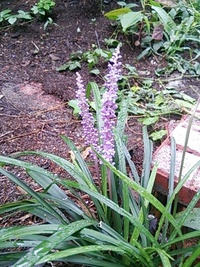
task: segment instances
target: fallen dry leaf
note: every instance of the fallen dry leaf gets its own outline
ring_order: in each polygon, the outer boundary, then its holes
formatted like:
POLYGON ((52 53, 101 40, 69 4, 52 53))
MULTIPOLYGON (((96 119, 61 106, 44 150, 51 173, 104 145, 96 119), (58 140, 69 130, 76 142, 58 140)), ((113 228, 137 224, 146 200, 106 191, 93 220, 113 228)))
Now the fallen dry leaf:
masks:
POLYGON ((152 36, 152 39, 159 41, 162 40, 163 36, 163 29, 164 29, 163 25, 159 24, 161 25, 158 25, 154 28, 152 36))
MULTIPOLYGON (((84 160, 90 155, 91 151, 91 147, 88 147, 82 151, 81 154, 84 160)), ((73 151, 69 151, 70 156, 73 162, 75 160, 75 156, 73 151)))

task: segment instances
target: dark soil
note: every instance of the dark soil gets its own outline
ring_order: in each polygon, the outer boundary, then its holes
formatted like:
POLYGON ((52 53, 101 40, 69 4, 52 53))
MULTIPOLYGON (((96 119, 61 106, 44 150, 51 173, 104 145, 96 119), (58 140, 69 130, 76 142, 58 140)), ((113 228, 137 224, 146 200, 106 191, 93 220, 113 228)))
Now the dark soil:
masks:
MULTIPOLYGON (((80 121, 72 116, 72 110, 68 107, 67 102, 75 97, 76 85, 76 73, 67 71, 60 74, 56 69, 68 60, 71 53, 78 50, 87 51, 91 49, 93 44, 100 45, 101 49, 105 47, 104 39, 110 37, 115 29, 103 15, 100 5, 91 0, 83 2, 63 0, 57 0, 52 16, 53 20, 58 26, 50 25, 43 31, 44 21, 36 20, 30 23, 24 23, 0 29, 0 145, 0 155, 6 155, 23 150, 34 150, 47 151, 68 158, 70 157, 69 150, 60 137, 61 134, 67 135, 80 147, 84 146, 80 121), (97 19, 95 23, 91 23, 93 19, 97 19)), ((153 57, 137 61, 136 58, 142 50, 134 45, 134 40, 128 40, 123 36, 118 35, 119 40, 123 41, 122 54, 123 62, 134 65, 136 69, 148 77, 153 77, 155 68, 167 63, 153 57)), ((131 117, 127 123, 128 146, 133 152, 133 160, 140 171, 142 165, 143 152, 142 145, 142 126, 137 122, 137 118, 131 117)), ((21 190, 4 177, 0 177, 0 204, 17 199, 22 195, 21 190)), ((10 8, 15 12, 20 9, 27 12, 36 1, 31 0, 25 1, 10 1, 1 0, 0 10, 10 8)), ((46 161, 36 158, 31 161, 56 173, 62 175, 62 171, 57 167, 46 161)), ((185 90, 192 96, 197 96, 191 86, 199 86, 199 81, 195 79, 184 79, 185 90)), ((88 68, 85 63, 80 71, 86 83, 92 80, 103 83, 103 79, 89 75, 88 68)), ((112 2, 102 7, 104 12, 112 10, 117 4, 112 2)), ((107 69, 107 64, 104 63, 98 66, 104 74, 107 69)), ((156 127, 166 127, 167 120, 160 122, 156 127)), ((23 179, 28 179, 22 172, 19 176, 23 179)), ((133 79, 133 84, 137 85, 138 81, 133 79)))
MULTIPOLYGON (((75 72, 68 71, 61 73, 55 70, 69 59, 71 53, 80 50, 84 52, 92 49, 93 44, 98 44, 101 48, 105 48, 104 38, 109 38, 115 30, 109 21, 103 16, 103 12, 111 10, 116 6, 116 2, 111 2, 107 5, 100 6, 98 1, 77 1, 57 0, 52 16, 53 20, 59 26, 49 25, 44 32, 44 21, 36 20, 30 23, 23 23, 12 26, 1 28, 0 35, 0 70, 0 153, 4 155, 25 150, 42 150, 66 157, 68 156, 68 149, 60 138, 60 134, 64 134, 71 138, 76 144, 83 146, 82 133, 79 120, 75 119, 72 114, 72 110, 67 105, 67 101, 75 97, 76 86, 75 77, 75 72), (95 19, 95 24, 91 21, 95 19)), ((142 74, 153 78, 155 68, 166 63, 153 57, 137 62, 136 58, 141 51, 139 47, 134 47, 134 42, 127 39, 122 35, 117 38, 123 42, 122 53, 123 62, 133 65, 142 74)), ((143 156, 141 126, 134 117, 127 122, 127 132, 129 139, 129 147, 133 152, 133 158, 138 166, 141 166, 143 156)), ((2 0, 0 4, 0 11, 9 8, 16 12, 20 10, 28 11, 37 2, 32 0, 11 2, 2 0)), ((5 203, 13 193, 9 184, 5 178, 1 178, 0 202, 5 203)), ((102 84, 104 80, 90 76, 86 63, 80 71, 85 83, 94 80, 102 84)), ((195 92, 191 89, 192 85, 198 85, 198 81, 194 79, 190 80, 184 79, 185 90, 190 90, 190 94, 194 96, 195 92)), ((107 69, 107 62, 98 66, 104 74, 107 69)), ((165 121, 155 127, 165 127, 165 121)), ((139 81, 133 80, 133 84, 137 85, 139 81)))

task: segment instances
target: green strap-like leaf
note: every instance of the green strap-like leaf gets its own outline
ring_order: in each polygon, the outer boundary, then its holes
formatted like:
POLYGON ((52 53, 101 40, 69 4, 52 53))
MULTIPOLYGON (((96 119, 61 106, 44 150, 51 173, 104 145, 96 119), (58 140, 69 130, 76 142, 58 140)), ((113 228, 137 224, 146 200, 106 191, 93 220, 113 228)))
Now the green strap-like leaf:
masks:
POLYGON ((14 267, 31 267, 35 265, 42 258, 46 255, 54 248, 59 244, 78 231, 85 227, 96 224, 96 222, 95 221, 87 220, 82 220, 80 221, 74 222, 66 226, 62 225, 60 225, 56 232, 44 241, 43 241, 13 265, 11 266, 14 267))
MULTIPOLYGON (((179 235, 181 235, 181 231, 179 226, 176 221, 173 217, 168 211, 162 204, 161 202, 160 202, 151 194, 144 188, 128 177, 115 168, 115 166, 114 166, 105 160, 101 155, 96 152, 103 163, 123 181, 131 188, 135 190, 137 192, 145 199, 146 199, 164 215, 170 222, 174 227, 179 235)), ((154 241, 157 240, 156 238, 154 241)))
MULTIPOLYGON (((51 254, 44 256, 41 260, 36 263, 40 264, 49 261, 53 261, 62 259, 70 256, 82 254, 86 254, 91 252, 108 251, 112 252, 112 251, 123 255, 124 254, 124 250, 118 247, 110 245, 91 245, 89 246, 85 246, 77 247, 72 249, 64 250, 66 251, 55 252, 51 254)), ((25 266, 28 267, 28 266, 29 265, 25 266)))
POLYGON ((31 235, 40 234, 51 234, 58 230, 60 224, 44 224, 46 225, 42 225, 26 226, 27 227, 21 226, 12 227, 8 228, 4 228, 0 229, 0 242, 7 241, 5 240, 19 239, 23 237, 27 237, 31 235))
POLYGON ((66 220, 53 208, 52 208, 50 204, 49 204, 40 197, 39 194, 38 194, 23 182, 21 180, 11 173, 7 171, 2 168, 0 168, 0 173, 1 173, 7 177, 15 183, 17 184, 29 194, 33 197, 42 205, 56 218, 60 220, 60 222, 65 223, 66 223, 66 220))

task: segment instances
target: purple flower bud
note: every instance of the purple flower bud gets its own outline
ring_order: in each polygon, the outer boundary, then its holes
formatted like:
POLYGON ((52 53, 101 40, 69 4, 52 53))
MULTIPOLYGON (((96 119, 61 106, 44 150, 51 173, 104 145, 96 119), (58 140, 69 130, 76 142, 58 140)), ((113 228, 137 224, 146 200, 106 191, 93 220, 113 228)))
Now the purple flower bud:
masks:
POLYGON ((79 73, 76 73, 77 77, 76 79, 77 83, 78 91, 77 89, 76 96, 78 100, 79 100, 78 105, 80 109, 80 114, 82 118, 82 121, 81 121, 84 133, 85 143, 87 145, 91 145, 96 149, 98 150, 98 134, 97 130, 94 126, 94 119, 92 114, 89 110, 89 107, 88 100, 86 97, 85 89, 83 83, 82 79, 79 73))
POLYGON ((117 83, 120 77, 121 69, 121 62, 117 62, 121 57, 119 47, 118 45, 108 65, 109 72, 107 76, 107 80, 105 84, 105 88, 107 89, 103 95, 102 99, 101 118, 102 122, 102 126, 100 135, 102 143, 101 146, 102 153, 105 159, 109 161, 111 164, 113 161, 113 157, 115 153, 114 146, 114 137, 113 130, 115 125, 115 121, 116 117, 115 112, 117 108, 117 106, 115 102, 117 98, 118 85, 117 83))

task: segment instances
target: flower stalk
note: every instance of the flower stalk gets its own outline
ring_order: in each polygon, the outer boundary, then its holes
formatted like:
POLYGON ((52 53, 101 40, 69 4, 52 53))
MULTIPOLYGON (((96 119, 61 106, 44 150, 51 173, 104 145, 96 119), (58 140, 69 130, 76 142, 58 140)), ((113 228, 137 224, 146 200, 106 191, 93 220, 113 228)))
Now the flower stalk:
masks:
POLYGON ((119 47, 118 45, 108 65, 108 70, 109 70, 105 84, 106 91, 103 95, 102 100, 101 117, 102 123, 102 127, 100 132, 101 142, 102 142, 101 147, 102 153, 105 159, 111 163, 113 162, 113 157, 115 153, 114 144, 114 136, 113 132, 115 124, 116 119, 116 115, 115 112, 117 108, 116 100, 117 98, 118 85, 118 81, 120 77, 121 69, 121 62, 117 62, 121 57, 119 47))
POLYGON ((77 85, 78 89, 76 95, 79 101, 79 107, 81 111, 82 123, 85 139, 86 145, 92 145, 96 150, 102 154, 105 159, 111 163, 113 163, 113 158, 115 153, 114 142, 114 136, 113 131, 115 126, 116 116, 115 112, 117 108, 116 100, 117 98, 118 84, 117 84, 120 77, 121 71, 121 62, 119 62, 120 57, 121 58, 119 46, 118 46, 113 54, 108 65, 108 74, 106 78, 105 86, 106 90, 102 97, 101 104, 101 113, 100 111, 101 127, 98 134, 98 132, 94 125, 94 119, 92 114, 89 109, 89 105, 88 100, 86 97, 85 91, 82 79, 79 73, 77 73, 77 85), (100 145, 99 142, 99 135, 100 137, 100 145))
POLYGON ((84 135, 85 140, 85 144, 90 146, 91 144, 97 151, 98 149, 98 134, 97 130, 94 126, 94 118, 92 114, 89 109, 90 109, 89 106, 88 99, 86 98, 84 85, 83 86, 83 81, 79 73, 76 73, 77 76, 76 80, 78 89, 76 93, 76 97, 77 97, 79 101, 78 105, 80 109, 80 114, 82 118, 81 124, 82 124, 84 135))

